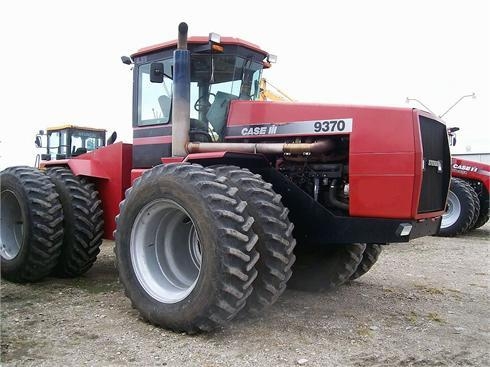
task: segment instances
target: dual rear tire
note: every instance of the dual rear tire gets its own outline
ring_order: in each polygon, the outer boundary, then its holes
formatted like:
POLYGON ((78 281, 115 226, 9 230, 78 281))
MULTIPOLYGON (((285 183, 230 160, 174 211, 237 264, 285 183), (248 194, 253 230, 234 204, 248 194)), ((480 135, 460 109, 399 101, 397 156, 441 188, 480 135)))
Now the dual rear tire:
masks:
POLYGON ((133 305, 148 322, 174 330, 194 333, 202 330, 209 331, 229 321, 242 309, 253 290, 252 284, 257 276, 256 264, 259 256, 255 246, 259 238, 252 228, 254 220, 246 210, 247 202, 240 199, 235 188, 228 184, 226 177, 218 177, 213 170, 190 164, 170 164, 149 169, 127 190, 125 199, 121 204, 120 215, 116 218, 117 226, 115 235, 116 245, 115 251, 120 280, 133 305))
POLYGON ((93 186, 84 179, 75 177, 69 169, 61 167, 51 168, 44 172, 32 167, 21 166, 8 168, 0 173, 2 207, 1 212, 0 248, 2 277, 8 280, 21 283, 38 281, 49 275, 72 277, 83 274, 94 264, 102 239, 103 225, 101 203, 93 186))
POLYGON ((188 164, 171 164, 156 167, 145 172, 126 193, 126 198, 121 205, 121 214, 117 217, 116 244, 116 256, 120 279, 133 305, 147 321, 176 331, 192 333, 215 329, 242 313, 257 312, 273 304, 286 287, 294 260, 293 251, 295 244, 292 234, 293 227, 287 218, 288 212, 280 202, 281 197, 273 191, 271 185, 263 181, 260 176, 238 167, 224 166, 209 168, 188 164))
POLYGON ((46 173, 54 184, 62 205, 64 217, 63 226, 64 234, 62 250, 56 266, 53 270, 53 274, 62 277, 76 277, 82 275, 90 269, 96 260, 103 237, 103 218, 102 203, 92 183, 85 178, 75 176, 68 167, 54 167, 47 169, 46 173))

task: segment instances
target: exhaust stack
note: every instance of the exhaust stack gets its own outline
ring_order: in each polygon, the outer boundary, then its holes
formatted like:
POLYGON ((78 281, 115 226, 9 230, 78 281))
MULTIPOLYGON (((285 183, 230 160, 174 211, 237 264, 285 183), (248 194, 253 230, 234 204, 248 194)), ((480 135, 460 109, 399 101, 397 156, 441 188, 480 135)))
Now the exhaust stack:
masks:
POLYGON ((190 153, 201 153, 221 151, 225 151, 246 153, 279 154, 296 154, 317 155, 327 153, 333 150, 335 146, 334 142, 330 140, 323 140, 311 143, 210 143, 192 142, 187 144, 187 151, 190 153))
POLYGON ((178 39, 177 48, 174 52, 173 92, 172 99, 172 156, 183 157, 187 155, 186 147, 189 141, 190 119, 190 53, 187 49, 187 38, 188 26, 185 22, 181 22, 178 28, 178 39))

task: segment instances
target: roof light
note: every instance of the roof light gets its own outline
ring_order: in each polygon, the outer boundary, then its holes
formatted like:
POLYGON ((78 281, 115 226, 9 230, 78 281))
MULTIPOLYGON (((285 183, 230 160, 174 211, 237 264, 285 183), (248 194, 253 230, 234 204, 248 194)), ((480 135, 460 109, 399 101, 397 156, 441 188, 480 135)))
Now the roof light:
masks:
POLYGON ((209 33, 209 41, 215 43, 219 43, 221 42, 221 38, 219 34, 215 33, 209 33))
POLYGON ((267 57, 267 62, 272 63, 277 63, 277 55, 273 55, 269 54, 267 57))

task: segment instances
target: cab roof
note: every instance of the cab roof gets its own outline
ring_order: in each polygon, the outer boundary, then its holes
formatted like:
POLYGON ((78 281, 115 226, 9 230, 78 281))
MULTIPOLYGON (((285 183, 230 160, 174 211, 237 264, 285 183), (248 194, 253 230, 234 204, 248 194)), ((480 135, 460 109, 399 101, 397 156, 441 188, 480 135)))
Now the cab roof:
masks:
POLYGON ((64 124, 66 125, 62 125, 49 127, 45 130, 50 131, 57 131, 66 129, 70 129, 83 130, 90 131, 104 132, 108 131, 105 129, 101 129, 89 127, 85 127, 69 124, 64 124))
MULTIPOLYGON (((131 55, 132 58, 144 55, 158 51, 176 49, 177 47, 177 39, 174 40, 142 48, 138 50, 138 51, 131 55)), ((234 45, 244 47, 254 51, 263 54, 265 58, 269 53, 263 50, 257 45, 241 39, 232 37, 221 37, 220 44, 225 45, 234 45)), ((194 36, 187 39, 187 43, 192 45, 207 44, 209 43, 209 37, 199 36, 194 36)))

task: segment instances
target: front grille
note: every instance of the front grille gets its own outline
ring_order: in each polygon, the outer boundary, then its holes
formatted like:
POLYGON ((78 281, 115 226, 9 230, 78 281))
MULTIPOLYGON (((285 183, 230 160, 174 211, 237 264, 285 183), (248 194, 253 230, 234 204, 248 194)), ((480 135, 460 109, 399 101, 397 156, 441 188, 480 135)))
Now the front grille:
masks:
POLYGON ((450 164, 450 154, 446 126, 439 122, 424 116, 419 116, 422 145, 423 151, 424 167, 422 183, 422 188, 418 208, 418 213, 423 213, 444 210, 445 206, 451 171, 450 164), (442 165, 442 172, 439 172, 436 162, 442 165))

